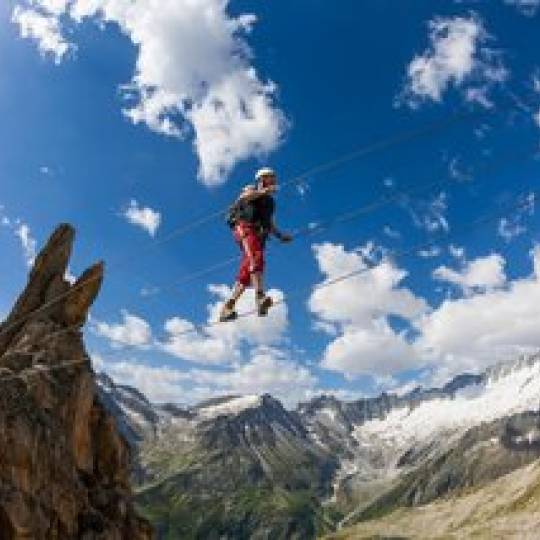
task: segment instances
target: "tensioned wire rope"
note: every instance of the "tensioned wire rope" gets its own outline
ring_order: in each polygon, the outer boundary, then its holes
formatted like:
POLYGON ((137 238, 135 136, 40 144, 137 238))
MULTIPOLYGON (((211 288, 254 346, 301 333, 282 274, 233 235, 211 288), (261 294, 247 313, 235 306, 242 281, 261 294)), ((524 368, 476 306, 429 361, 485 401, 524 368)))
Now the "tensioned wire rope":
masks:
MULTIPOLYGON (((441 180, 432 181, 420 186, 413 186, 407 189, 402 189, 390 195, 385 195, 376 200, 339 214, 333 217, 318 221, 316 226, 307 226, 297 229, 293 234, 294 239, 302 237, 308 238, 316 234, 322 233, 338 223, 344 223, 363 216, 403 199, 434 188, 440 189, 449 184, 464 184, 468 181, 458 180, 449 176, 441 180)), ((176 289, 180 285, 187 284, 227 266, 239 260, 240 256, 237 255, 192 273, 184 277, 181 281, 175 280, 173 284, 165 287, 161 286, 160 294, 168 290, 176 289)), ((485 173, 491 169, 495 169, 500 162, 508 165, 515 161, 520 160, 531 155, 538 156, 540 152, 535 145, 534 149, 524 150, 501 156, 493 162, 486 164, 482 167, 478 167, 474 173, 468 172, 467 176, 475 176, 481 173, 485 173)), ((145 301, 156 299, 158 294, 146 296, 145 301)))
MULTIPOLYGON (((448 177, 441 180, 437 180, 426 184, 397 192, 383 197, 357 209, 348 211, 326 220, 316 229, 305 227, 299 230, 306 236, 326 230, 336 223, 345 222, 385 206, 400 199, 409 197, 418 192, 436 187, 440 189, 448 184, 464 185, 476 185, 467 180, 456 181, 453 177, 448 177)), ((540 151, 536 145, 532 148, 511 152, 499 157, 492 162, 476 168, 474 172, 468 171, 469 176, 475 176, 480 173, 486 173, 492 170, 499 171, 515 162, 526 158, 537 159, 540 155, 540 151)), ((212 322, 195 325, 184 332, 175 333, 175 338, 194 332, 204 333, 205 329, 224 323, 218 322, 212 322)), ((188 276, 190 282, 218 268, 238 259, 238 256, 227 260, 188 276)), ((126 349, 139 347, 135 345, 128 345, 118 342, 119 348, 112 352, 124 353, 126 349)), ((423 243, 412 249, 422 250, 423 243)), ((428 242, 428 246, 434 245, 438 240, 434 242, 428 242)), ((283 299, 273 305, 278 305, 287 299, 283 299)), ((252 310, 248 314, 255 314, 257 310, 252 310)), ((530 203, 524 202, 523 207, 530 203)), ((148 296, 145 300, 152 298, 148 296)))
MULTIPOLYGON (((518 111, 528 104, 526 101, 520 100, 514 95, 510 95, 513 103, 480 111, 474 110, 454 112, 447 117, 436 120, 421 127, 385 137, 373 143, 369 143, 341 156, 314 166, 301 173, 286 180, 279 185, 281 190, 293 186, 302 184, 307 185, 314 183, 317 174, 335 169, 347 163, 427 136, 438 132, 442 132, 447 128, 465 121, 471 121, 477 118, 500 115, 506 111, 518 111)), ((167 243, 217 219, 226 215, 229 206, 209 213, 178 227, 164 236, 153 241, 142 248, 142 252, 148 251, 167 243)), ((141 251, 136 254, 129 255, 124 259, 119 259, 111 268, 113 269, 140 255, 141 251)), ((538 100, 535 95, 534 103, 536 104, 538 100)))
MULTIPOLYGON (((316 221, 314 225, 308 225, 294 230, 292 234, 293 239, 308 238, 328 230, 335 225, 348 222, 362 217, 406 198, 428 192, 433 189, 440 189, 453 184, 466 184, 467 180, 457 180, 450 176, 440 180, 431 181, 419 186, 414 186, 397 191, 389 195, 384 195, 371 202, 338 214, 333 217, 316 221)), ((188 274, 165 285, 155 285, 158 291, 144 296, 146 300, 156 298, 165 292, 175 290, 233 264, 241 259, 242 255, 236 255, 188 274)), ((485 174, 496 167, 502 162, 507 166, 514 162, 538 154, 537 147, 526 151, 523 150, 502 156, 498 156, 494 161, 478 167, 472 172, 467 173, 472 175, 485 174)))
MULTIPOLYGON (((280 184, 280 190, 301 184, 306 185, 312 184, 315 180, 309 178, 323 172, 327 172, 344 164, 352 161, 438 132, 467 120, 471 121, 475 118, 487 115, 488 111, 461 111, 452 115, 448 118, 443 118, 416 129, 403 132, 397 135, 387 137, 373 143, 368 144, 332 160, 316 165, 280 184)), ((145 246, 136 254, 131 254, 119 259, 109 267, 109 271, 117 268, 136 258, 140 257, 141 253, 146 253, 189 233, 217 219, 222 218, 227 214, 229 206, 206 214, 171 231, 164 236, 153 241, 145 246)), ((507 107, 495 112, 501 114, 507 107)), ((220 263, 217 269, 227 265, 220 263)), ((236 259, 232 259, 226 264, 230 264, 236 259)), ((489 111, 490 114, 496 111, 489 111)))
MULTIPOLYGON (((374 143, 370 143, 339 157, 312 167, 280 184, 280 190, 299 184, 310 184, 315 181, 309 178, 322 172, 327 172, 349 162, 426 136, 444 130, 448 127, 466 120, 471 120, 479 116, 487 115, 488 111, 469 111, 455 113, 448 118, 440 119, 422 127, 384 138, 374 143)), ((225 216, 229 207, 227 206, 196 219, 175 229, 161 238, 154 241, 143 248, 144 252, 169 242, 221 217, 225 216)), ((123 263, 122 259, 118 264, 123 263)))
MULTIPOLYGON (((353 271, 345 273, 315 286, 302 288, 276 301, 273 306, 281 305, 292 298, 298 296, 306 291, 313 293, 320 290, 326 289, 367 273, 378 267, 386 261, 414 255, 419 251, 434 246, 443 239, 452 239, 466 233, 470 233, 500 219, 512 212, 530 208, 530 195, 540 196, 540 190, 527 190, 516 197, 517 201, 505 206, 497 211, 485 215, 450 233, 438 234, 429 240, 423 241, 401 250, 391 250, 383 254, 382 258, 375 262, 364 260, 365 266, 353 271)), ((53 371, 90 363, 88 357, 83 360, 79 360, 71 362, 66 362, 51 366, 40 365, 25 369, 16 375, 0 376, 0 382, 8 380, 22 380, 23 376, 53 371)), ((173 334, 175 338, 194 333, 203 334, 210 328, 218 325, 229 324, 216 321, 212 321, 202 325, 194 325, 184 331, 173 334)), ((79 332, 81 326, 75 325, 52 333, 42 339, 40 344, 62 334, 74 331, 79 332)), ((251 317, 259 313, 255 309, 238 314, 238 319, 251 317)), ((138 349, 140 345, 125 345, 116 352, 125 354, 126 349, 138 349)))
MULTIPOLYGON (((402 198, 410 195, 417 191, 432 188, 435 186, 441 187, 446 184, 454 182, 454 178, 446 178, 443 180, 435 181, 423 186, 399 192, 390 196, 385 196, 367 205, 365 205, 355 210, 349 211, 329 219, 319 226, 314 228, 306 227, 298 231, 298 235, 303 234, 306 236, 327 229, 332 225, 339 222, 344 222, 364 214, 368 213, 402 198)), ((68 296, 76 287, 75 287, 53 299, 4 328, 0 328, 0 337, 12 329, 37 313, 46 309, 55 303, 68 296)), ((209 271, 230 263, 231 259, 229 259, 202 271, 197 272, 189 278, 191 280, 209 273, 209 271)), ((495 164, 491 163, 486 168, 493 168, 495 164)), ((81 286, 86 285, 89 280, 81 283, 81 286)), ((519 157, 521 152, 515 156, 519 157)), ((237 260, 235 256, 232 261, 237 260)), ((527 150, 527 155, 531 152, 527 150)), ((507 161, 502 159, 499 161, 507 161)))
MULTIPOLYGON (((497 111, 471 111, 456 113, 450 117, 429 124, 423 127, 386 138, 374 143, 364 146, 357 150, 330 161, 314 167, 284 183, 283 186, 300 183, 308 177, 320 172, 327 171, 349 161, 377 152, 435 132, 460 121, 489 114, 500 113, 511 107, 504 107, 497 111)), ((0 337, 21 325, 27 320, 77 291, 79 287, 86 286, 89 282, 101 279, 101 275, 74 286, 64 293, 52 298, 37 309, 27 313, 13 321, 6 320, 0 327, 0 337)), ((151 244, 146 246, 147 249, 161 245, 206 223, 223 214, 227 210, 221 210, 203 217, 173 231, 165 237, 155 241, 151 244)), ((111 268, 116 268, 127 260, 118 260, 111 268)))
MULTIPOLYGON (((448 118, 442 119, 417 129, 404 132, 400 134, 387 137, 377 142, 365 145, 354 151, 337 158, 314 167, 284 182, 282 187, 306 182, 306 178, 318 173, 328 171, 345 163, 413 140, 443 130, 447 127, 465 120, 488 114, 488 111, 468 111, 455 113, 448 118)), ((74 286, 67 291, 54 297, 38 308, 25 314, 13 321, 6 320, 0 327, 0 337, 21 325, 27 320, 77 291, 79 287, 85 286, 90 282, 100 280, 101 276, 96 277, 74 286)), ((164 237, 153 242, 142 248, 142 253, 171 241, 225 214, 228 209, 221 209, 181 226, 164 237)), ((109 266, 109 271, 119 267, 133 259, 134 255, 118 260, 109 266)), ((136 256, 140 257, 141 249, 136 256)), ((490 115, 495 111, 489 111, 490 115)))
MULTIPOLYGON (((274 307, 283 304, 289 299, 298 296, 306 290, 314 292, 343 282, 368 272, 380 265, 385 260, 404 257, 416 253, 421 250, 433 246, 443 238, 452 238, 466 232, 471 232, 477 228, 486 224, 494 221, 506 215, 511 211, 528 208, 530 207, 530 201, 526 198, 532 194, 536 197, 540 194, 540 190, 529 190, 525 193, 522 193, 518 196, 519 202, 510 205, 501 212, 491 213, 471 222, 468 226, 462 227, 457 229, 457 233, 452 233, 444 235, 436 235, 437 239, 431 239, 417 244, 402 250, 390 250, 381 260, 376 263, 372 263, 366 262, 366 267, 339 276, 314 287, 305 288, 301 288, 290 294, 274 302, 274 307)), ((173 337, 178 337, 219 325, 226 324, 218 321, 212 321, 203 325, 195 325, 186 331, 175 333, 173 337)), ((238 314, 238 319, 252 316, 259 313, 255 308, 246 312, 238 314)))
MULTIPOLYGON (((314 183, 315 179, 308 180, 309 177, 321 172, 327 171, 358 158, 401 144, 458 123, 463 120, 472 119, 477 116, 484 116, 490 114, 499 115, 508 110, 516 110, 525 108, 527 104, 510 94, 515 106, 508 105, 495 110, 491 109, 487 111, 472 111, 457 113, 448 119, 436 121, 421 128, 400 134, 394 137, 390 137, 366 146, 325 163, 315 166, 307 171, 281 183, 280 189, 303 183, 308 185, 314 183)), ((187 284, 233 264, 239 260, 241 256, 236 255, 189 274, 163 287, 155 286, 151 288, 163 290, 155 290, 141 295, 146 298, 154 298, 166 291, 172 290, 182 285, 187 284)), ((172 240, 217 218, 225 216, 229 208, 214 212, 172 232, 165 237, 145 246, 149 249, 172 240)), ((315 227, 310 231, 311 227, 307 226, 306 230, 300 229, 294 232, 294 236, 309 236, 327 228, 315 227)), ((369 208, 365 209, 351 210, 351 214, 359 213, 359 215, 369 212, 369 208)), ((348 218, 345 212, 342 221, 348 221, 354 219, 354 215, 348 218)), ((527 113, 531 113, 531 109, 526 109, 527 113)), ((381 203, 372 203, 367 205, 376 204, 381 203)))

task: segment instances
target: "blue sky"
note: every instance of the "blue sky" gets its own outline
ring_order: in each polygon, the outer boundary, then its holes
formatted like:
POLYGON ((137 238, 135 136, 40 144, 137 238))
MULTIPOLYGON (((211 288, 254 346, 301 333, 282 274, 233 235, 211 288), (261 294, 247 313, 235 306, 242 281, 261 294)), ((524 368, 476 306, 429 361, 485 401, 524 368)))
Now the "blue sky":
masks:
POLYGON ((106 281, 85 334, 97 368, 107 370, 116 380, 136 385, 155 399, 191 402, 214 394, 270 391, 290 402, 324 391, 351 397, 418 384, 439 384, 462 370, 480 370, 493 362, 539 346, 535 313, 537 218, 533 193, 537 190, 538 162, 531 158, 540 138, 539 16, 533 1, 438 2, 342 1, 337 9, 324 1, 264 2, 201 0, 196 2, 140 0, 132 5, 124 0, 13 0, 0 6, 0 116, 0 212, 2 241, 0 312, 6 313, 26 280, 27 261, 59 222, 72 222, 79 232, 71 271, 76 275, 97 258, 109 263, 106 281), (288 246, 270 245, 268 284, 285 303, 266 320, 255 319, 226 327, 208 327, 198 334, 185 334, 186 327, 211 321, 235 274, 231 266, 178 288, 173 283, 238 252, 220 218, 163 244, 158 242, 183 225, 226 206, 261 165, 271 164, 285 182, 309 169, 376 142, 465 112, 469 115, 432 133, 313 175, 278 194, 278 221, 290 231, 408 189, 420 190, 379 210, 288 246), (385 258, 372 273, 317 292, 316 285, 381 258, 385 253, 432 241, 431 251, 399 259, 385 258), (520 195, 529 203, 479 229, 458 235, 459 227, 516 201, 520 195), (422 191, 420 187, 438 181, 442 184, 422 191))

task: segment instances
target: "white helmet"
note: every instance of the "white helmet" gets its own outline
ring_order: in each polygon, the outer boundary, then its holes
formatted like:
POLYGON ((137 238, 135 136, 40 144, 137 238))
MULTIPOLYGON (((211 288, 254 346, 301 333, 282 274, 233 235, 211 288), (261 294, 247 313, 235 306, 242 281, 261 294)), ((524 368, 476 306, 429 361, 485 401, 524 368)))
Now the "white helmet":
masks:
POLYGON ((264 167, 257 171, 255 177, 257 181, 260 181, 262 177, 267 176, 276 176, 276 174, 274 170, 270 168, 266 167, 264 167))

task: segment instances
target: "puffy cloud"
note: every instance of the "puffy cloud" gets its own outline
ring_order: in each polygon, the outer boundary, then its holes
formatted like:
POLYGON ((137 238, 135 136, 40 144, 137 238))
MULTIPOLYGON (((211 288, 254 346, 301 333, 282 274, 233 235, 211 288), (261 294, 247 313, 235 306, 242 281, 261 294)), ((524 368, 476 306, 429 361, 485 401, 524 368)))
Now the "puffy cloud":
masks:
POLYGON ((343 246, 326 243, 313 246, 315 257, 325 280, 314 288, 309 301, 309 308, 316 318, 318 325, 331 325, 337 334, 333 336, 323 354, 320 366, 341 373, 350 378, 361 374, 384 375, 410 367, 415 361, 415 351, 403 334, 393 330, 388 321, 390 315, 396 316, 410 322, 428 309, 426 302, 401 285, 407 274, 387 259, 377 264, 371 261, 371 253, 375 248, 346 251, 343 246), (343 276, 350 275, 355 272, 359 273, 346 280, 333 282, 343 276), (325 287, 325 283, 333 283, 331 287, 325 287))
POLYGON ((113 361, 93 353, 92 358, 94 370, 107 372, 118 384, 124 384, 135 387, 146 395, 153 402, 171 402, 190 403, 194 397, 194 402, 209 397, 207 392, 201 392, 200 387, 193 387, 192 381, 189 380, 189 373, 187 372, 165 366, 159 367, 151 366, 130 358, 119 361, 113 361))
MULTIPOLYGON (((540 323, 540 314, 537 308, 540 298, 540 247, 536 247, 532 253, 534 272, 529 276, 509 281, 504 272, 505 261, 500 255, 494 254, 465 263, 460 271, 442 267, 434 272, 434 277, 457 284, 466 294, 457 298, 447 298, 438 306, 432 307, 401 284, 406 272, 385 261, 366 272, 349 280, 341 281, 326 289, 314 288, 309 304, 318 328, 324 328, 329 340, 321 359, 321 367, 341 373, 349 379, 366 373, 377 380, 422 367, 439 384, 464 371, 480 371, 497 362, 540 347, 540 336, 537 330, 540 323), (402 320, 399 326, 392 324, 396 315, 402 320)), ((320 270, 326 275, 328 281, 366 267, 363 257, 356 251, 347 251, 341 246, 326 244, 313 248, 320 270)))
POLYGON ((234 371, 224 378, 225 389, 235 393, 269 393, 280 399, 287 405, 292 405, 312 394, 318 380, 309 369, 293 361, 284 353, 275 349, 266 348, 256 352, 248 363, 234 371))
POLYGON ((488 256, 478 258, 473 261, 466 263, 460 271, 453 270, 445 266, 441 266, 434 270, 433 275, 435 279, 448 282, 458 286, 467 294, 471 294, 473 290, 488 290, 504 286, 506 282, 506 276, 504 270, 506 262, 503 257, 497 254, 492 254, 488 256))
MULTIPOLYGON (((288 326, 287 306, 283 301, 283 293, 278 290, 272 290, 268 293, 278 303, 264 319, 256 316, 241 317, 232 324, 215 324, 219 317, 219 312, 224 301, 230 297, 231 289, 223 285, 212 285, 208 288, 216 300, 208 305, 208 323, 197 327, 189 321, 178 317, 170 318, 165 324, 166 338, 157 344, 164 351, 186 361, 203 364, 224 364, 238 362, 242 357, 241 349, 243 345, 254 347, 275 345, 282 342, 288 326)), ((249 290, 237 303, 237 310, 240 314, 251 312, 254 308, 254 298, 249 290)))
POLYGON ((119 383, 135 386, 154 402, 181 402, 192 404, 211 397, 228 394, 258 394, 269 393, 280 399, 287 405, 293 406, 299 401, 315 394, 317 379, 309 369, 296 363, 283 352, 270 348, 262 348, 254 352, 249 360, 240 365, 222 370, 197 369, 181 370, 165 366, 160 367, 152 366, 133 360, 109 361, 98 355, 93 356, 94 369, 105 371, 119 383))
POLYGON ((287 125, 284 115, 275 105, 276 85, 271 81, 263 81, 252 64, 253 55, 245 39, 256 21, 255 16, 248 14, 229 16, 227 0, 64 0, 28 0, 23 6, 16 6, 13 17, 23 36, 36 40, 41 51, 52 54, 58 63, 71 48, 65 38, 67 25, 80 23, 87 19, 115 24, 131 41, 137 52, 135 71, 130 82, 122 87, 127 104, 124 114, 136 124, 143 123, 157 133, 182 138, 192 129, 194 136, 194 146, 200 161, 199 176, 208 185, 221 184, 237 162, 253 156, 262 156, 277 148, 287 125))
POLYGON ((239 352, 236 348, 236 343, 229 340, 216 338, 208 334, 205 329, 198 329, 191 322, 177 317, 166 320, 165 327, 168 336, 160 345, 163 351, 190 362, 205 364, 222 364, 231 363, 239 359, 239 352))
POLYGON ((396 373, 417 366, 418 359, 414 349, 404 336, 393 331, 383 320, 373 322, 362 327, 352 325, 344 327, 343 332, 328 345, 324 353, 321 363, 321 367, 342 373, 348 378, 363 374, 372 375, 386 375, 396 373))
POLYGON ((314 289, 309 300, 309 309, 321 320, 335 323, 364 325, 379 317, 391 314, 407 319, 413 318, 426 309, 426 302, 418 298, 407 289, 399 286, 408 273, 399 269, 390 260, 385 260, 369 269, 372 265, 363 254, 357 251, 347 251, 343 246, 330 243, 314 244, 313 249, 320 270, 325 276, 325 280, 314 289), (354 272, 360 273, 347 280, 324 288, 324 283, 354 272))
POLYGON ((130 205, 126 208, 122 214, 129 223, 140 227, 147 231, 150 236, 154 236, 161 223, 161 213, 148 207, 141 207, 136 200, 131 200, 130 205))
MULTIPOLYGON (((231 325, 223 324, 215 325, 208 328, 209 335, 238 342, 245 342, 255 346, 281 343, 288 328, 288 310, 283 291, 276 289, 270 289, 267 294, 273 298, 275 305, 264 318, 252 315, 255 307, 255 293, 250 288, 240 299, 236 306, 239 314, 251 312, 251 316, 241 317, 231 325)), ((216 297, 217 301, 212 303, 208 306, 209 316, 209 321, 217 321, 219 317, 219 312, 224 301, 230 297, 233 289, 224 285, 211 285, 208 290, 216 297)))
POLYGON ((224 285, 210 285, 209 290, 213 297, 212 302, 207 306, 208 314, 207 322, 197 326, 189 320, 176 316, 165 321, 164 326, 165 335, 154 339, 150 325, 143 319, 122 310, 123 323, 113 324, 101 321, 95 321, 94 329, 96 334, 109 340, 114 347, 128 346, 133 347, 141 347, 165 353, 190 363, 205 365, 237 365, 261 346, 280 346, 284 344, 288 321, 287 309, 282 291, 271 289, 268 293, 276 303, 265 318, 254 316, 255 299, 253 291, 246 293, 237 304, 237 310, 240 316, 234 324, 218 323, 220 310, 224 301, 230 297, 231 289, 224 285), (250 314, 243 318, 242 314, 250 314))
POLYGON ((147 346, 151 343, 152 333, 150 326, 145 320, 137 316, 130 314, 127 310, 123 310, 122 313, 123 322, 118 324, 111 324, 104 322, 96 321, 95 328, 96 334, 110 340, 113 346, 117 347, 121 346, 140 347, 147 346))
POLYGON ((64 57, 73 47, 66 40, 63 36, 60 26, 60 22, 57 15, 45 9, 24 8, 20 6, 15 6, 11 20, 18 25, 20 33, 23 38, 29 38, 35 40, 38 44, 40 52, 44 55, 51 55, 55 63, 59 64, 64 57))
POLYGON ((469 17, 437 18, 429 22, 430 40, 430 47, 420 55, 415 56, 408 67, 406 85, 400 99, 413 107, 426 100, 440 102, 444 93, 452 85, 458 88, 468 85, 465 89, 465 99, 471 102, 479 103, 487 107, 491 106, 488 96, 489 89, 495 84, 504 82, 508 76, 508 72, 502 65, 497 54, 485 46, 490 37, 484 27, 482 20, 476 14, 469 17))
POLYGON ((419 334, 415 345, 419 352, 449 375, 458 373, 465 370, 479 370, 498 361, 526 350, 540 348, 540 336, 538 332, 540 317, 538 306, 540 299, 540 248, 536 247, 532 253, 534 271, 531 276, 507 282, 506 287, 491 289, 462 298, 444 301, 438 308, 414 321, 419 334))

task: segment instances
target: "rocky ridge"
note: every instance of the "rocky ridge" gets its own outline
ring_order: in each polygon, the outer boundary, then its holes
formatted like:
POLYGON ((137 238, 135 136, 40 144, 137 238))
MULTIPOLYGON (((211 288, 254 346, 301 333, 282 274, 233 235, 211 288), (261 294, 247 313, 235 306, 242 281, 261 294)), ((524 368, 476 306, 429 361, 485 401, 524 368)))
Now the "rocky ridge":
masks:
POLYGON ((71 286, 65 278, 74 238, 74 229, 68 225, 60 225, 36 259, 26 287, 7 319, 0 327, 0 528, 4 540, 28 539, 143 540, 151 539, 153 534, 149 523, 137 515, 134 509, 130 484, 130 449, 118 432, 114 417, 108 413, 99 400, 90 361, 85 349, 80 329, 86 320, 88 310, 98 294, 103 277, 103 266, 100 262, 90 268, 71 286))

